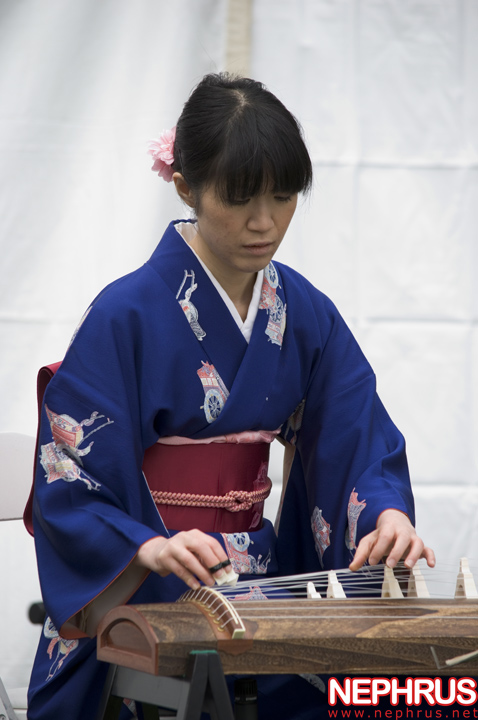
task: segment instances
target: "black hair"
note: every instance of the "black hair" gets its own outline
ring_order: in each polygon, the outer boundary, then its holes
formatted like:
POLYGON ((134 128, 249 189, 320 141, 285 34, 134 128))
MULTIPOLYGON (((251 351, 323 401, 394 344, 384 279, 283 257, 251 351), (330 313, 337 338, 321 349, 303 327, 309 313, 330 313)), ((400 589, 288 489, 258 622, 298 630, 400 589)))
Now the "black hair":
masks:
POLYGON ((291 193, 308 192, 312 183, 312 166, 299 123, 287 109, 262 83, 246 78, 221 73, 206 75, 193 91, 185 105, 177 124, 173 170, 181 173, 199 202, 202 191, 213 186, 219 199, 226 204, 260 194, 266 191, 291 193))

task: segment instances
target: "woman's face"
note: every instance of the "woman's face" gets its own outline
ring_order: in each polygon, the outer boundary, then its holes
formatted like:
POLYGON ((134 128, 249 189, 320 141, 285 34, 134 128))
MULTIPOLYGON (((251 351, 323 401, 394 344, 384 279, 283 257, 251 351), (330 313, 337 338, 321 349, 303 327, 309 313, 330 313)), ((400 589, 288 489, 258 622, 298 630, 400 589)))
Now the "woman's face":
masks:
POLYGON ((297 206, 297 194, 277 193, 269 192, 227 205, 218 199, 214 189, 210 188, 202 193, 199 210, 197 214, 198 234, 191 243, 199 256, 216 276, 233 279, 234 276, 256 273, 267 266, 277 250, 286 232, 297 206))

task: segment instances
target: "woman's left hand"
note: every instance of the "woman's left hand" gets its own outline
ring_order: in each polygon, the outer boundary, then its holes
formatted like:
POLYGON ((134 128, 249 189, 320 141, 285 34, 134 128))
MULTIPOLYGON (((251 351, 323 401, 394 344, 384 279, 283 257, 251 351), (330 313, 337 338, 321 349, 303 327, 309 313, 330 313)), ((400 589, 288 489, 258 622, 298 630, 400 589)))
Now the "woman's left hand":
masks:
POLYGON ((386 556, 386 564, 393 568, 402 558, 406 567, 410 568, 414 566, 418 559, 425 558, 429 567, 435 567, 435 556, 433 550, 425 546, 423 542, 418 536, 408 517, 403 513, 394 509, 387 509, 381 513, 377 521, 376 530, 363 537, 357 548, 354 559, 348 568, 353 571, 359 570, 368 559, 369 565, 376 565, 386 556))

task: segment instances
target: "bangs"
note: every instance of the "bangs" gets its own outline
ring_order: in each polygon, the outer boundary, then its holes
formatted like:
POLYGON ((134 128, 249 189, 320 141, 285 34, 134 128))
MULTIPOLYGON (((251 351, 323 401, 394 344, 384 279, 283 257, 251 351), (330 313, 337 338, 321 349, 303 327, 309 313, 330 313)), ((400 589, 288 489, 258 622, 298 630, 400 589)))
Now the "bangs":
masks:
POLYGON ((295 119, 292 115, 290 126, 284 125, 283 117, 279 121, 273 108, 268 107, 268 112, 259 114, 246 106, 241 109, 240 118, 234 118, 226 129, 222 153, 211 164, 208 180, 210 185, 214 186, 218 199, 226 204, 256 196, 268 191, 292 194, 309 191, 312 181, 312 169, 309 155, 295 119))

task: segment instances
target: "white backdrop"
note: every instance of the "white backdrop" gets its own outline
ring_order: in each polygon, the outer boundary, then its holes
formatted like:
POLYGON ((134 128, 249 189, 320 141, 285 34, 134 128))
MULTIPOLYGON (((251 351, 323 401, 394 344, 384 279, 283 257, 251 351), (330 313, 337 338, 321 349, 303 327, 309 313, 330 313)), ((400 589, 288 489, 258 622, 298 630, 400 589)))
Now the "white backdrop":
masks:
MULTIPOLYGON (((267 84, 302 121, 313 159, 316 183, 311 197, 300 206, 278 258, 294 266, 332 297, 352 327, 378 375, 379 392, 394 420, 406 435, 420 531, 445 564, 465 555, 475 559, 478 536, 478 375, 478 291, 475 280, 478 258, 478 0, 253 0, 249 73, 267 84)), ((76 323, 91 299, 107 282, 141 264, 150 254, 168 221, 185 214, 172 189, 151 172, 146 140, 175 124, 185 98, 205 72, 224 70, 229 27, 227 0, 0 0, 0 273, 1 392, 0 431, 36 432, 35 379, 38 366, 61 359, 76 323)), ((24 623, 24 608, 38 595, 30 539, 2 529, 2 577, 14 577, 12 600, 0 599, 1 645, 0 673, 10 685, 26 681, 37 630, 24 623)), ((230 69, 241 71, 241 62, 235 59, 230 69)))

